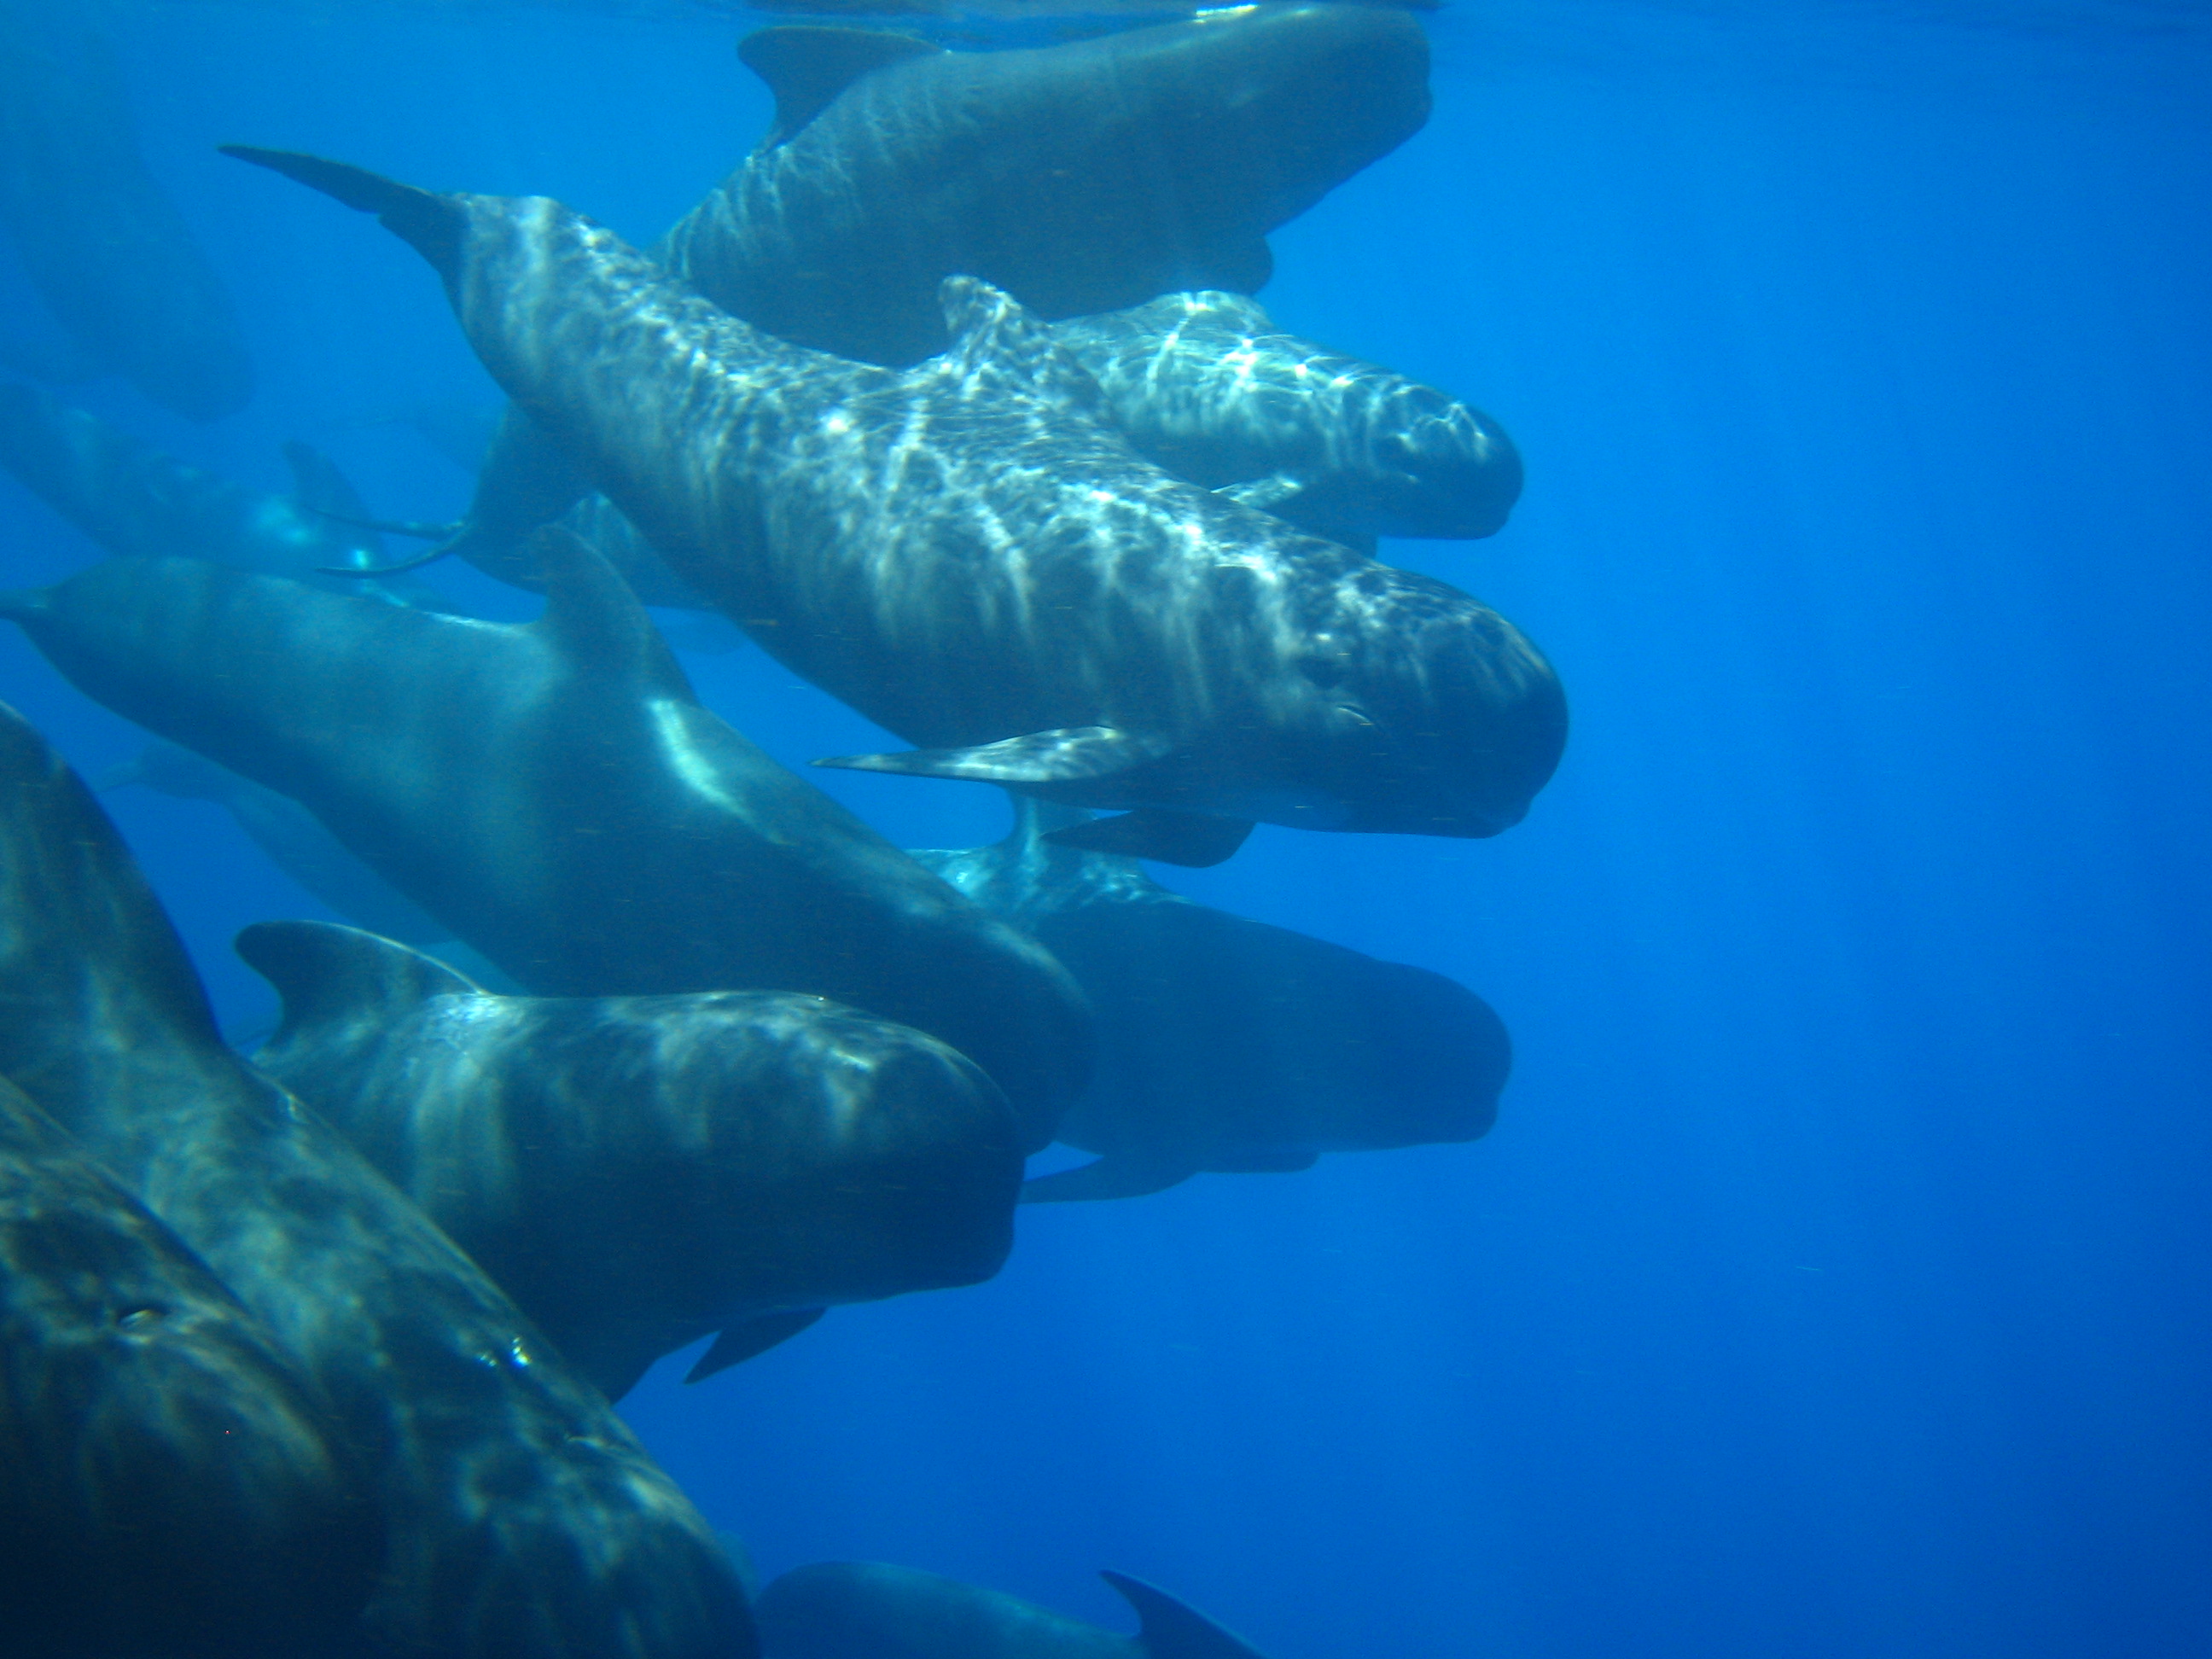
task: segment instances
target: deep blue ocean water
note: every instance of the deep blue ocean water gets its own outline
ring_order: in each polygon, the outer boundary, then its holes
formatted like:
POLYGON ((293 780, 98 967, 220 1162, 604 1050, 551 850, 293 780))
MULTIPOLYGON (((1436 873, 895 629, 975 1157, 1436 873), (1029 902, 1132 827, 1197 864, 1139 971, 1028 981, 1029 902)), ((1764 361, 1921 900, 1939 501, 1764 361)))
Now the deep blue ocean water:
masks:
MULTIPOLYGON (((1279 324, 1451 389, 1501 417, 1528 462, 1523 503, 1494 541, 1384 544, 1383 556, 1466 586, 1522 624, 1560 669, 1576 720, 1565 764, 1523 825, 1487 843, 1259 832, 1231 864, 1165 879, 1207 902, 1458 977, 1504 1013, 1518 1054, 1496 1132, 1473 1146, 1334 1157, 1298 1176, 1203 1176, 1154 1198, 1024 1210, 1012 1264, 987 1286, 855 1309, 697 1389, 667 1361, 623 1410, 715 1523, 743 1536, 764 1574, 832 1556, 910 1563, 1121 1626, 1095 1568, 1114 1565, 1184 1594, 1278 1659, 2142 1659, 2212 1652, 2212 9, 2172 4, 1459 0, 1431 19, 1437 109, 1425 131, 1274 237, 1279 324)), ((280 440, 307 435, 335 453, 380 512, 428 519, 458 512, 468 480, 386 416, 410 404, 494 401, 422 264, 369 222, 213 154, 223 140, 321 150, 433 186, 557 196, 647 240, 751 145, 769 106, 730 51, 744 21, 696 11, 141 0, 112 8, 148 152, 240 301, 262 374, 245 414, 195 428, 109 382, 80 400, 183 456, 281 489, 280 440)), ((237 1027, 265 1018, 268 995, 227 946, 246 921, 320 913, 212 807, 126 791, 109 802, 237 1027)), ((753 650, 686 661, 712 704, 782 760, 900 746, 753 650)), ((965 846, 1000 834, 1006 810, 984 787, 811 773, 904 845, 965 846)), ((0 690, 89 771, 135 753, 138 734, 79 697, 10 629, 0 633, 0 690)), ((10 480, 0 479, 0 563, 9 586, 54 579, 90 549, 10 480)), ((534 602, 442 567, 435 579, 519 617, 534 602)), ((36 305, 0 263, 0 307, 36 305)))

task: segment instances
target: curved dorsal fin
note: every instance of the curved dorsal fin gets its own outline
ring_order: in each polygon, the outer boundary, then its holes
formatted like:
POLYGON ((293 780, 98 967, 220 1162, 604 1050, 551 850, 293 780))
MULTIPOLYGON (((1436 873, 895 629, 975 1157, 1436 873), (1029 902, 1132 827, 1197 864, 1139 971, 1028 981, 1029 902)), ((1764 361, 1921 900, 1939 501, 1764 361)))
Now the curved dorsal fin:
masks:
POLYGON ((238 955, 275 987, 283 1001, 283 1018, 269 1046, 278 1049, 301 1035, 311 1036, 332 1023, 367 1021, 380 1024, 437 995, 477 994, 479 987, 440 962, 378 935, 337 924, 299 921, 252 924, 240 932, 234 944, 238 955))
POLYGON ((738 58, 763 80, 777 100, 774 124, 760 146, 765 149, 787 142, 854 82, 874 70, 919 57, 940 55, 944 48, 914 37, 878 31, 805 25, 781 25, 762 29, 744 37, 738 44, 738 58))
POLYGON ((614 678, 642 682, 663 696, 687 703, 697 701, 688 678, 629 583, 597 548, 562 526, 540 527, 528 544, 544 584, 546 605, 539 618, 526 625, 553 642, 568 664, 614 678))
POLYGON ((1257 1650, 1177 1599, 1143 1582, 1111 1571, 1103 1571, 1101 1576, 1131 1603, 1141 1619, 1138 1644, 1150 1659, 1263 1659, 1257 1650))

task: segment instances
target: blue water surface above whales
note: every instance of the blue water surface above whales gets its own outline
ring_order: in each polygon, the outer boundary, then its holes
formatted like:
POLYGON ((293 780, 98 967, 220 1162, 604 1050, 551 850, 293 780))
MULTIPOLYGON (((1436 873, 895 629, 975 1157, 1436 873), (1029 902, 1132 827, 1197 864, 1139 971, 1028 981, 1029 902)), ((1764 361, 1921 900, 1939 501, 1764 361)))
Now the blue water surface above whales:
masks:
MULTIPOLYGON (((714 1524, 744 1538, 764 1577, 828 1559, 905 1563, 1125 1632, 1131 1614, 1094 1571, 1111 1565, 1190 1598, 1274 1659, 1350 1656, 2185 1655, 2212 1621, 2208 1224, 2207 662, 2212 275, 2212 29, 2180 3, 1463 0, 1427 15, 1436 106, 1425 131, 1273 235, 1275 325, 1468 398, 1512 434, 1528 485, 1507 528, 1482 543, 1384 541, 1380 556, 1478 594, 1540 643, 1573 699, 1567 758, 1523 823, 1493 842, 1304 835, 1266 825, 1218 869, 1148 872, 1205 904, 1454 978, 1499 1010, 1516 1048, 1495 1130, 1474 1145, 1330 1157, 1295 1175, 1205 1174, 1149 1198, 1024 1207, 1008 1265, 988 1284, 856 1308, 690 1390, 673 1355, 623 1401, 623 1413, 714 1524)), ((696 203, 758 138, 771 104, 731 52, 740 20, 708 7, 115 0, 108 15, 147 161, 237 302, 258 388, 243 412, 200 426, 110 380, 64 389, 114 425, 219 475, 286 491, 285 441, 326 450, 378 514, 451 520, 469 487, 417 431, 497 404, 422 262, 372 224, 216 156, 231 141, 313 149, 428 187, 558 197, 644 245, 696 203)), ((228 943, 249 922, 330 915, 209 802, 125 789, 106 797, 235 1034, 268 1029, 275 1001, 228 943)), ((703 702, 784 763, 905 747, 750 647, 682 659, 703 702)), ((1002 797, 981 786, 808 771, 895 845, 970 848, 1006 833, 1002 797)), ((136 759, 144 734, 87 702, 12 629, 0 631, 0 690, 88 777, 136 759)), ((31 492, 0 478, 0 586, 58 581, 94 556, 31 492)), ((423 574, 471 612, 518 621, 538 602, 452 563, 423 574)), ((52 327, 12 253, 0 258, 0 337, 52 327)))

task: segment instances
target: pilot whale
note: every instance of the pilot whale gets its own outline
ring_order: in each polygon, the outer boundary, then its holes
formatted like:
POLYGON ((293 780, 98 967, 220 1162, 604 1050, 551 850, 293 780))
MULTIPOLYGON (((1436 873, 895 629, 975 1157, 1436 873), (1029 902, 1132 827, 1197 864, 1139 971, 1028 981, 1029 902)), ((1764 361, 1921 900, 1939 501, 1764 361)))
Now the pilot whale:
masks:
POLYGON ((757 1600, 757 1613, 766 1659, 1263 1659, 1257 1650, 1166 1593, 1125 1575, 1107 1571, 1100 1575, 1138 1610, 1142 1626, 1136 1637, 1121 1636, 997 1592, 913 1569, 878 1563, 829 1562, 798 1568, 769 1584, 757 1600))
POLYGON ((0 1613, 15 1659, 80 1659, 88 1653, 233 1656, 264 1659, 345 1650, 380 1558, 377 1520, 326 1409, 262 1327, 172 1232, 119 1187, 15 1085, 0 1079, 0 1613))
POLYGON ((1523 471, 1517 451, 1497 422, 1441 391, 1279 331, 1257 301, 1225 291, 1167 295, 1136 307, 1058 324, 1054 336, 1098 383, 1111 417, 1138 452, 1180 477, 1235 496, 1314 533, 1370 551, 1376 537, 1459 539, 1487 537, 1501 528, 1521 489, 1523 471))
POLYGON ((434 195, 317 157, 233 149, 380 216, 440 270, 469 339, 502 388, 568 447, 675 570, 785 663, 921 751, 842 760, 872 769, 1005 783, 1063 802, 1133 814, 1057 833, 1093 847, 1197 865, 1229 857, 1257 819, 1314 829, 1486 836, 1517 823, 1556 765, 1565 740, 1565 702, 1548 664, 1504 617, 1443 582, 1379 564, 1174 478, 1137 456, 1103 416, 1097 385, 1010 298, 970 277, 945 284, 953 349, 907 373, 843 362, 771 338, 703 301, 601 228, 545 199, 434 195))
MULTIPOLYGON (((1257 290, 1273 269, 1265 235, 1418 131, 1430 111, 1427 43, 1419 25, 1401 13, 1338 4, 1240 6, 1085 41, 1006 51, 954 52, 902 34, 830 27, 775 26, 744 36, 738 53, 775 96, 775 122, 754 153, 670 230, 653 252, 669 269, 721 308, 772 335, 843 357, 904 368, 949 344, 938 285, 954 274, 982 278, 1048 320, 1109 311, 1183 288, 1257 290)), ((504 580, 529 532, 557 518, 592 482, 525 410, 510 410, 495 440, 453 550, 504 580)))
POLYGON ((1082 815, 1017 797, 1015 830, 997 846, 914 854, 957 888, 1043 942, 1077 977, 1094 1007, 1099 1048, 1091 1083, 1060 1122, 1059 1140, 1100 1154, 1097 1162, 1030 1180, 1024 1201, 1127 1197, 1161 1190, 1200 1172, 1289 1171, 1310 1167, 1322 1153, 1474 1140, 1491 1129, 1511 1060, 1505 1026, 1482 1000, 1447 977, 1196 903, 1152 882, 1134 860, 1052 843, 1045 833, 1082 815))
POLYGON ((1043 1146, 1090 1066, 1089 1012, 1075 984, 1042 948, 971 903, 706 710, 622 579, 574 538, 547 532, 548 605, 537 623, 507 626, 430 614, 187 560, 108 561, 39 592, 0 595, 0 606, 75 684, 115 712, 306 806, 353 853, 527 991, 560 997, 769 988, 823 995, 939 1036, 979 1063, 1015 1104, 1028 1146, 1043 1146))
POLYGON ((148 398, 193 421, 213 421, 243 408, 253 390, 254 368, 233 301, 174 203, 148 170, 138 143, 130 100, 112 52, 82 5, 27 3, 0 4, 0 218, 33 284, 92 366, 125 377, 148 398))
POLYGON ((182 945, 109 822, 81 781, 13 710, 0 710, 0 1072, 82 1146, 88 1156, 164 1222, 266 1327, 325 1406, 370 1477, 382 1522, 382 1564, 362 1624, 389 1649, 428 1659, 515 1659, 554 1653, 608 1659, 739 1659, 756 1651, 740 1588, 714 1534, 591 1386, 569 1369, 490 1281, 342 1138, 223 1044, 182 945))
POLYGON ((112 556, 187 556, 274 574, 398 603, 452 610, 452 604, 422 582, 335 577, 333 570, 370 572, 385 562, 381 540, 362 526, 368 514, 357 493, 325 454, 301 442, 287 443, 283 452, 295 483, 291 495, 275 495, 186 464, 59 398, 20 383, 0 384, 0 465, 112 556))
POLYGON ((757 992, 598 1000, 495 997, 436 962, 375 936, 328 924, 292 921, 246 928, 236 948, 283 995, 283 1021, 254 1063, 336 1126, 501 1285, 568 1360, 616 1400, 660 1356, 718 1330, 722 1335, 690 1375, 695 1381, 784 1339, 831 1305, 979 1282, 996 1273, 1008 1254, 1022 1160, 1017 1123, 1000 1093, 967 1058, 922 1034, 811 997, 757 992))

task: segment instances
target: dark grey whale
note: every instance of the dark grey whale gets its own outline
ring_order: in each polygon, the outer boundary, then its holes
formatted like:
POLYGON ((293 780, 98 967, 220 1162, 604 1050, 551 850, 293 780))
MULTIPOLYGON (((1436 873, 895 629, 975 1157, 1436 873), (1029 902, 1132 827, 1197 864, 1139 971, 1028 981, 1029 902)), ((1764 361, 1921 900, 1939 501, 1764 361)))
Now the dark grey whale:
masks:
POLYGON ((878 1563, 827 1562, 799 1568, 770 1583, 757 1599, 756 1612, 766 1659, 1263 1659, 1255 1650, 1180 1601, 1142 1582, 1109 1571, 1101 1575, 1139 1611, 1142 1627, 1135 1637, 1119 1635, 998 1592, 909 1568, 878 1563))
POLYGON ((92 780, 96 792, 134 785, 177 798, 208 800, 222 806, 279 869, 336 912, 369 932, 417 947, 450 940, 453 933, 346 850, 310 811, 289 798, 262 787, 190 750, 157 740, 149 744, 139 757, 92 780))
POLYGON ((20 383, 0 383, 0 463, 58 514, 112 556, 125 557, 188 556, 287 576, 330 588, 433 609, 455 608, 435 590, 408 579, 338 578, 328 570, 371 570, 385 562, 380 538, 360 526, 368 509, 330 459, 303 442, 289 443, 283 451, 296 485, 291 495, 275 495, 186 464, 61 398, 20 383))
POLYGON ((1133 817, 1060 832, 1093 847, 1198 864, 1229 856, 1256 818, 1313 829, 1483 836, 1512 826, 1554 769, 1565 738, 1565 697, 1543 658, 1502 617, 1454 587, 1372 562, 1172 477, 1136 455, 1103 416, 1097 385, 1007 296, 968 277, 945 285, 954 348, 904 374, 841 361, 775 340, 715 309, 602 228, 552 202, 425 193, 317 157, 235 150, 381 216, 439 268, 470 341, 504 390, 568 447, 673 568, 787 665, 923 751, 844 761, 874 769, 1000 782, 1077 805, 1133 809, 1133 817))
POLYGON ((337 1134, 223 1044, 182 945, 110 823, 80 781, 14 711, 0 711, 0 1072, 83 1146, 87 1155, 163 1220, 263 1322, 325 1403, 374 1481, 385 1550, 364 1626, 393 1649, 426 1659, 739 1659, 756 1651, 742 1595, 715 1536, 592 1387, 568 1367, 488 1279, 337 1134))
MULTIPOLYGON (((776 96, 776 118, 757 149, 655 245, 654 256, 718 307, 774 336, 848 358, 903 368, 950 344, 938 287, 955 274, 982 278, 1047 320, 1109 311, 1185 288, 1257 290, 1273 269, 1265 235, 1418 131, 1430 108, 1427 46, 1421 27, 1400 12, 1336 4, 1242 6, 1095 40, 1012 51, 953 52, 902 34, 809 26, 770 27, 744 37, 738 52, 776 96)), ((494 441, 453 550, 508 580, 523 539, 592 487, 592 478, 526 410, 510 410, 494 441)))
POLYGON ((1490 1130, 1510 1066, 1510 1043, 1502 1022, 1482 1000, 1447 977, 1193 902, 1153 883, 1134 860, 1051 843, 1043 832, 1080 815, 1017 798, 1015 830, 994 847, 914 854, 962 891, 1042 941, 1077 975, 1094 1008, 1099 1049, 1091 1084, 1060 1122, 1060 1141, 1101 1155, 1095 1163, 1029 1181, 1024 1201, 1127 1197, 1164 1189, 1196 1173, 1298 1170, 1326 1152, 1472 1140, 1490 1130))
POLYGON ((1218 291, 1168 295, 1130 309, 1060 323, 1054 336, 1098 383, 1113 420, 1139 452, 1179 477, 1220 489, 1313 533, 1370 551, 1376 538, 1476 538, 1501 529, 1522 484, 1518 452, 1498 422, 1443 392, 1281 331, 1255 300, 1218 291))
POLYGON ((781 1340, 832 1305, 982 1281, 1006 1258, 1022 1164, 1018 1128, 999 1090, 965 1057, 922 1034, 811 997, 757 992, 600 1000, 499 997, 393 942, 329 924, 291 922, 247 928, 236 947, 283 995, 284 1021, 254 1063, 331 1121, 499 1283, 567 1358, 615 1400, 657 1358, 716 1330, 723 1335, 691 1375, 694 1381, 781 1340))
POLYGON ((79 688, 117 713, 306 806, 352 852, 528 991, 560 997, 769 988, 823 995, 939 1036, 981 1065, 1016 1106, 1029 1146, 1043 1146, 1090 1066, 1088 1012, 1074 983, 1041 947, 971 903, 702 708, 635 598, 607 565, 572 538, 548 532, 552 580, 545 615, 529 625, 497 625, 401 608, 188 560, 109 561, 40 592, 0 596, 0 607, 79 688))
POLYGON ((269 1659, 345 1651, 380 1555, 378 1521, 325 1407, 260 1325, 171 1231, 122 1189, 13 1085, 0 1079, 0 1619, 12 1659, 81 1659, 88 1653, 269 1659))
POLYGON ((139 149, 130 100, 111 49, 80 3, 37 4, 15 1, 0 7, 0 219, 40 296, 93 366, 126 378, 146 396, 191 420, 212 421, 244 407, 253 390, 253 367, 233 302, 174 204, 147 168, 139 149))

